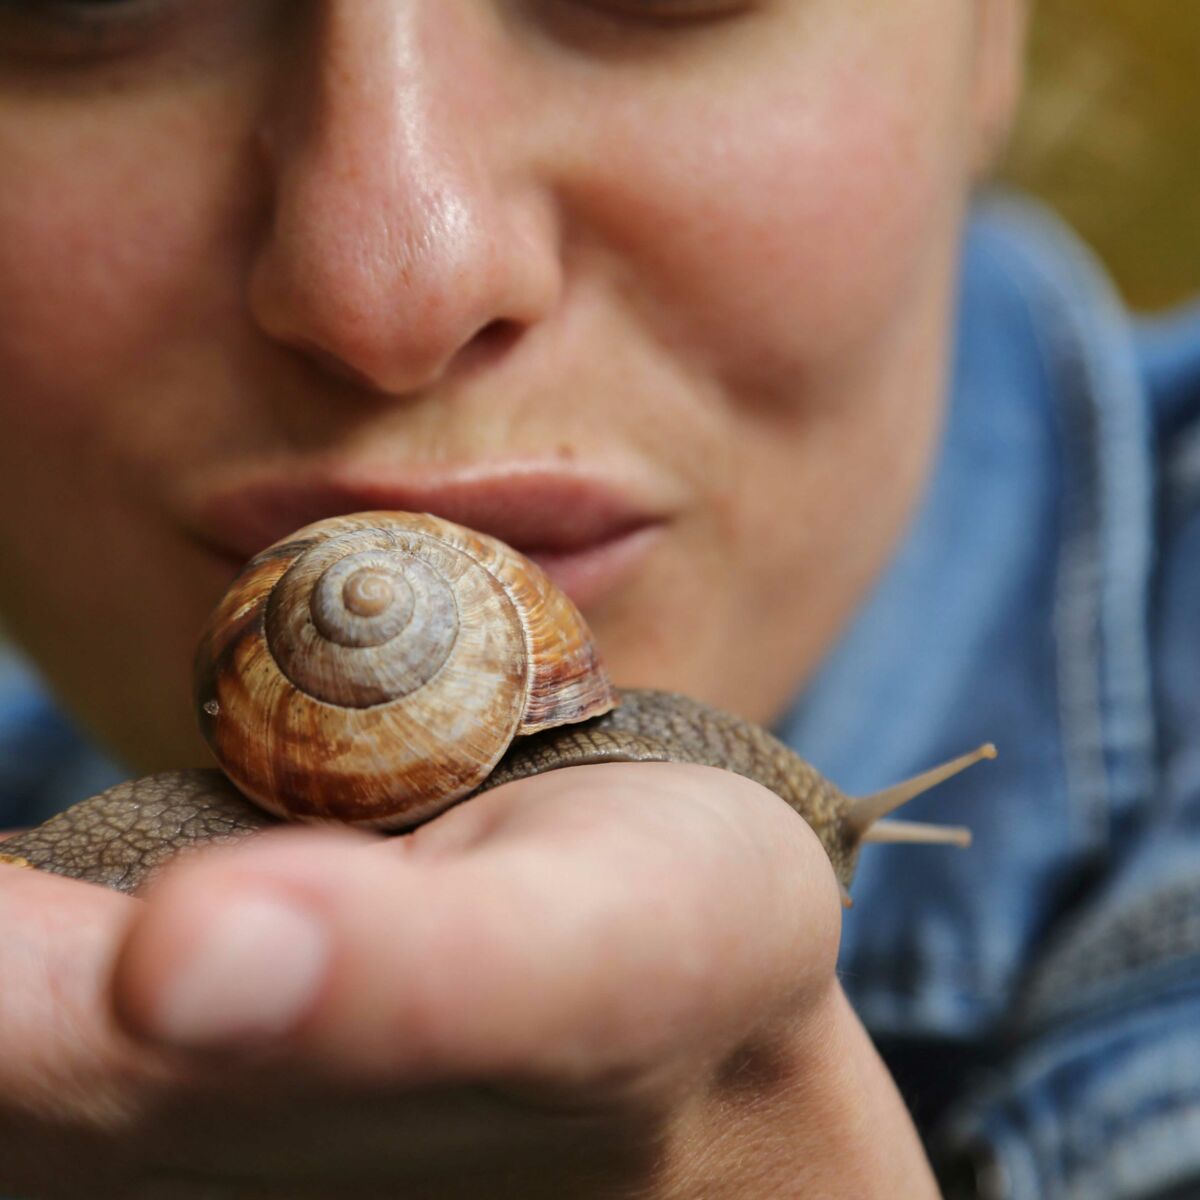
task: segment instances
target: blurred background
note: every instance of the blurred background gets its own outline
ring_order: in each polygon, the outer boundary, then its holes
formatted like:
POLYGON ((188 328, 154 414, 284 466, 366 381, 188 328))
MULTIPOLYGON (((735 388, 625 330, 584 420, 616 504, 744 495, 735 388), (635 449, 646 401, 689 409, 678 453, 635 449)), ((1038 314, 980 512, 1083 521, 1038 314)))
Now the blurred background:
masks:
POLYGON ((1137 309, 1154 310, 1200 295, 1200 0, 1035 0, 1029 51, 1029 88, 1001 177, 1049 202, 1097 251, 1109 267, 1128 302, 1137 309))

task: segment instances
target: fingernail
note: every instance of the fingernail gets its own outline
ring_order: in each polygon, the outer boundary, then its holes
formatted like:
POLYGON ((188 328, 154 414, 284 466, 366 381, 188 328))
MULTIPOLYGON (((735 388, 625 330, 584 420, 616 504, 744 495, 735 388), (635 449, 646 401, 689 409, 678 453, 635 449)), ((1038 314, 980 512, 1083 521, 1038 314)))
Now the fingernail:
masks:
POLYGON ((325 973, 329 955, 329 936, 315 916, 279 898, 260 896, 223 898, 189 957, 169 979, 151 1013, 149 1034, 165 1042, 188 1048, 209 1048, 267 1042, 289 1032, 310 1006, 325 973))

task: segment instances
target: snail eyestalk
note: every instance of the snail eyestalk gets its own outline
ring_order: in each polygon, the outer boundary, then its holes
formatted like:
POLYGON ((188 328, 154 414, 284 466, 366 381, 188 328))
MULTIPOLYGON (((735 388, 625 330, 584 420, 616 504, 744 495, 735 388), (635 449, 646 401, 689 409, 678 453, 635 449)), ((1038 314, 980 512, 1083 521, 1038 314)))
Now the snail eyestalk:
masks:
POLYGON ((986 743, 970 753, 963 755, 874 794, 854 800, 845 818, 846 828, 854 841, 897 841, 963 845, 970 844, 968 831, 938 826, 921 826, 911 822, 875 824, 922 793, 984 759, 994 759, 997 754, 994 744, 986 743), (889 837, 889 828, 894 832, 900 828, 905 832, 889 837), (920 837, 915 834, 923 828, 928 836, 920 837), (961 840, 965 832, 966 842, 961 840))
POLYGON ((972 844, 972 834, 968 828, 960 826, 946 826, 916 822, 888 820, 879 822, 867 829, 862 836, 862 841, 874 843, 944 845, 966 848, 972 844))

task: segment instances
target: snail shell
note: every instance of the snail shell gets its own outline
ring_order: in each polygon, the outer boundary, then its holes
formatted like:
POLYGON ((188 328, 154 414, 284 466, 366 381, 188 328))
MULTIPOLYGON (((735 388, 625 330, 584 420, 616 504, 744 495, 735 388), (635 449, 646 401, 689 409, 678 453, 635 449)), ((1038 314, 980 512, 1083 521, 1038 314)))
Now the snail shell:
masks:
POLYGON ((208 621, 196 659, 195 693, 204 735, 224 770, 239 789, 269 811, 289 819, 339 821, 382 829, 404 828, 428 819, 480 785, 516 737, 593 717, 613 709, 619 702, 579 613, 536 566, 497 540, 430 515, 381 512, 325 520, 306 527, 264 551, 247 565, 208 621))

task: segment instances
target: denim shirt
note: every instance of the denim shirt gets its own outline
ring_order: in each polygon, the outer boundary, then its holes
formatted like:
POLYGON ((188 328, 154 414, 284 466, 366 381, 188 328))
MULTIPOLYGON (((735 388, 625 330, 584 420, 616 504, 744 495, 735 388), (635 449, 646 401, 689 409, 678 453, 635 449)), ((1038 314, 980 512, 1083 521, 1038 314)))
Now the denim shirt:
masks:
POLYGON ((972 826, 973 848, 870 847, 864 852, 843 934, 843 986, 889 1062, 940 1167, 947 1195, 1091 1200, 1200 1195, 1200 309, 1140 328, 1125 315, 1093 259, 1050 217, 1014 200, 992 200, 975 214, 965 248, 954 378, 940 458, 920 512, 887 573, 783 725, 786 738, 849 792, 868 792, 987 740, 1001 755, 914 802, 904 816, 972 826))
MULTIPOLYGON (((1200 1196, 1200 348, 1200 310, 1139 327, 1122 310, 1098 265, 1056 221, 1022 200, 991 197, 977 205, 965 239, 954 372, 939 458, 919 512, 884 575, 777 732, 850 793, 867 793, 985 741, 996 742, 1001 755, 913 802, 904 817, 972 826, 972 849, 870 845, 863 854, 844 928, 840 979, 911 1105, 949 1197, 1121 1200, 1200 1196)), ((121 777, 74 731, 15 660, 0 671, 0 825, 29 823, 121 777)))

